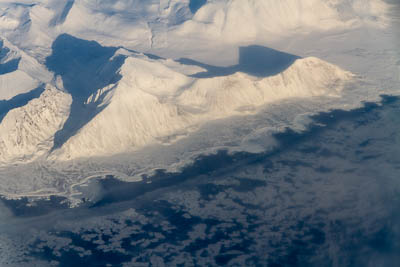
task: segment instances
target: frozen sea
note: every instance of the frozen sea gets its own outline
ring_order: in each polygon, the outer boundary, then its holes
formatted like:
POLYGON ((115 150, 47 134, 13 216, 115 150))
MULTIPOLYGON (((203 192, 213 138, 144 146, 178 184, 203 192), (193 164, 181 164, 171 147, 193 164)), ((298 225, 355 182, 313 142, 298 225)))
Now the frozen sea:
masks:
POLYGON ((135 183, 122 182, 111 176, 102 180, 94 180, 81 190, 88 200, 77 208, 68 208, 61 197, 31 202, 26 199, 16 200, 2 200, 0 207, 0 266, 356 266, 400 266, 400 116, 400 98, 383 95, 381 103, 365 103, 364 107, 350 111, 337 110, 315 116, 308 130, 301 134, 289 131, 275 136, 280 144, 273 152, 255 154, 247 153, 229 154, 223 151, 213 155, 201 157, 178 173, 167 173, 161 170, 155 175, 135 183))

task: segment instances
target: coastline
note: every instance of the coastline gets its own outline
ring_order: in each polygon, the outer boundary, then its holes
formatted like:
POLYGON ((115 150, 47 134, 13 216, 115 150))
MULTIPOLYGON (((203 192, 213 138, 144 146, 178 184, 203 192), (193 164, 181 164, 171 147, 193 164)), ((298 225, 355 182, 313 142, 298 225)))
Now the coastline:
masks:
POLYGON ((258 161, 267 159, 285 151, 290 151, 291 147, 322 133, 334 127, 338 123, 344 121, 349 121, 374 111, 384 109, 386 105, 390 105, 400 101, 400 97, 396 96, 382 95, 379 102, 365 102, 362 107, 349 110, 336 109, 328 112, 323 112, 310 116, 311 121, 304 130, 300 132, 287 127, 284 131, 276 133, 272 136, 276 142, 276 146, 270 150, 265 151, 261 153, 250 153, 245 151, 231 152, 225 149, 219 150, 214 153, 207 155, 201 155, 197 157, 190 163, 175 171, 169 171, 165 169, 156 169, 150 174, 143 174, 135 181, 125 181, 119 177, 117 173, 109 172, 105 172, 89 176, 70 186, 70 194, 60 193, 41 193, 43 190, 26 194, 6 196, 0 194, 0 201, 4 202, 15 203, 19 201, 27 203, 27 205, 24 209, 36 202, 49 201, 58 197, 62 203, 68 203, 68 208, 93 207, 100 207, 109 204, 124 201, 131 200, 139 196, 164 187, 172 187, 192 179, 213 173, 226 172, 258 161), (82 190, 82 187, 88 187, 88 190, 82 190))

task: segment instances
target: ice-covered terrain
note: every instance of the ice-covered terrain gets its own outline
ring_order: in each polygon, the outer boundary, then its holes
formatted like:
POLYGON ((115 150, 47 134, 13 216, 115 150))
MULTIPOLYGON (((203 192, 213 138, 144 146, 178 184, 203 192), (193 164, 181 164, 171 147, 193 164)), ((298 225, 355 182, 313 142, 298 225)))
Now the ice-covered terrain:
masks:
POLYGON ((219 0, 201 1, 153 0, 149 1, 131 0, 106 1, 72 0, 0 1, 0 194, 17 197, 22 195, 71 194, 75 184, 96 176, 114 174, 123 179, 136 179, 139 174, 159 168, 174 169, 201 153, 210 153, 219 149, 258 151, 268 149, 273 143, 270 134, 289 127, 301 130, 308 124, 307 116, 316 112, 339 108, 349 109, 360 105, 362 101, 376 100, 380 94, 398 94, 398 65, 396 21, 390 14, 393 5, 382 0, 219 0))

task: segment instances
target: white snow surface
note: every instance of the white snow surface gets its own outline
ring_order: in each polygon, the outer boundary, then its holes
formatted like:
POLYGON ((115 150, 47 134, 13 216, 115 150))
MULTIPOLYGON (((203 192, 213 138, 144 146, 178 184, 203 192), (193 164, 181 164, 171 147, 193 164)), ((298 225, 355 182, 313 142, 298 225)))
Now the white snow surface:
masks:
MULTIPOLYGON (((12 108, 0 116, 0 194, 10 197, 31 196, 45 196, 49 194, 75 195, 74 186, 95 177, 111 174, 123 179, 131 181, 158 168, 175 170, 202 154, 212 153, 219 149, 256 152, 264 151, 274 145, 271 134, 289 127, 304 131, 311 114, 336 108, 350 109, 359 106, 362 101, 377 101, 380 94, 398 94, 400 72, 397 49, 400 41, 393 16, 394 5, 378 0, 210 0, 193 14, 189 8, 189 0, 94 0, 1 0, 0 6, 0 64, 7 67, 0 68, 0 105, 39 86, 46 87, 40 97, 32 99, 25 105, 12 108), (93 92, 82 104, 95 108, 93 116, 59 147, 52 147, 56 134, 62 130, 71 113, 73 98, 64 87, 61 76, 48 70, 46 60, 53 52, 52 44, 62 34, 96 42, 101 45, 119 48, 104 66, 97 66, 95 60, 87 66, 78 66, 83 70, 78 79, 86 73, 103 73, 113 66, 111 61, 119 56, 126 57, 117 72, 121 79, 110 81, 108 85, 93 92), (251 45, 272 48, 299 56, 279 72, 266 75, 257 75, 243 68, 241 50, 251 45), (191 65, 182 63, 178 58, 187 58, 198 61, 191 65)), ((77 81, 75 86, 89 84, 77 81)))

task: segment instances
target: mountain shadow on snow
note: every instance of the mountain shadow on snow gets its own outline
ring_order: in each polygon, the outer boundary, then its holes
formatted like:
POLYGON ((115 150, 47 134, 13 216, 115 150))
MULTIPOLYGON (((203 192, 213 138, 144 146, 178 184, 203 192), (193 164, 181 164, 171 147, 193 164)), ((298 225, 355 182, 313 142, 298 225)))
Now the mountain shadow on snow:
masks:
POLYGON ((13 72, 17 70, 18 68, 19 63, 21 59, 20 57, 18 58, 12 59, 5 62, 1 63, 7 56, 10 50, 10 49, 4 46, 4 43, 1 39, 0 42, 0 75, 1 75, 13 72))
POLYGON ((65 5, 61 12, 58 16, 56 15, 50 22, 50 26, 55 26, 64 23, 65 20, 69 13, 75 2, 75 0, 68 0, 65 5))
POLYGON ((122 79, 118 72, 126 57, 121 55, 113 57, 118 48, 116 47, 104 47, 94 41, 88 41, 77 38, 67 34, 62 34, 52 43, 52 53, 46 60, 46 65, 49 70, 62 77, 64 89, 71 94, 72 100, 70 114, 62 129, 55 134, 53 149, 59 148, 82 127, 85 125, 103 109, 106 105, 99 106, 105 95, 103 95, 97 101, 86 103, 87 99, 99 89, 103 88, 122 79))
MULTIPOLYGON (((18 68, 19 63, 21 59, 22 58, 17 58, 7 61, 6 63, 0 64, 0 75, 1 75, 13 72, 17 70, 18 68)), ((0 54, 0 58, 1 60, 1 56, 0 54)))
POLYGON ((298 56, 272 49, 267 47, 256 45, 239 47, 239 61, 236 65, 225 67, 214 66, 206 64, 187 58, 182 58, 177 61, 182 64, 200 66, 208 71, 193 74, 192 77, 199 78, 208 78, 231 75, 237 72, 241 72, 258 77, 266 77, 275 75, 281 73, 293 64, 295 60, 300 59, 300 57, 298 56))
POLYGON ((190 0, 189 7, 190 11, 194 14, 204 5, 207 3, 207 0, 190 0))
POLYGON ((25 106, 28 102, 36 98, 39 98, 42 93, 45 89, 43 84, 35 89, 31 90, 30 92, 19 94, 8 100, 0 100, 0 124, 4 118, 7 114, 7 113, 13 109, 14 109, 25 106))

